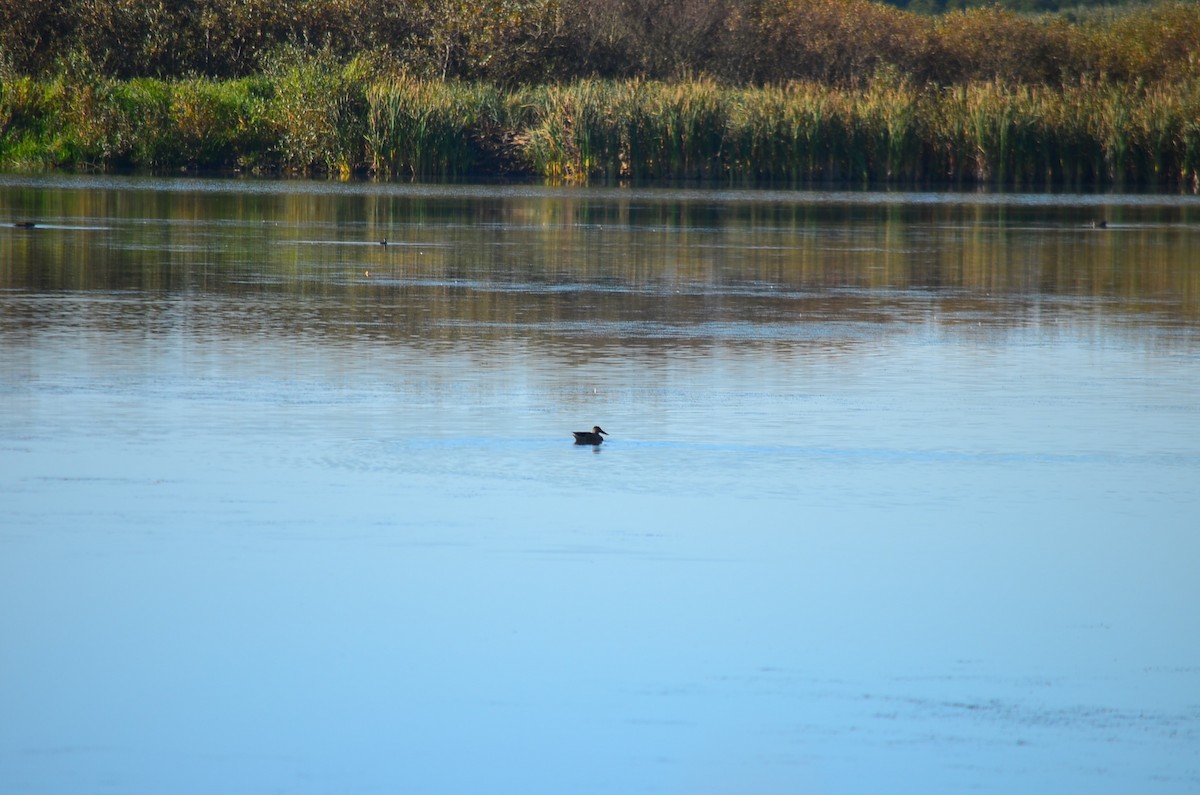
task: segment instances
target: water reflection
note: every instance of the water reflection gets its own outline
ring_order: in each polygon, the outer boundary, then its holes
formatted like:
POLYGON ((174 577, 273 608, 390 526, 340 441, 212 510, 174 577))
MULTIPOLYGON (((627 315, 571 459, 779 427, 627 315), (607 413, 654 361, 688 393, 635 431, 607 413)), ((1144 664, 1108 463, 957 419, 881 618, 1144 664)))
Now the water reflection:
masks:
POLYGON ((808 203, 789 199, 725 201, 652 193, 530 192, 482 198, 428 190, 410 196, 401 189, 364 188, 356 192, 242 192, 240 183, 204 183, 193 191, 185 181, 177 190, 77 190, 8 185, 3 194, 9 218, 39 218, 46 227, 0 232, 0 285, 7 289, 126 290, 274 299, 281 316, 263 324, 288 329, 297 303, 324 297, 322 328, 453 340, 466 324, 473 335, 550 334, 601 318, 615 327, 601 339, 632 338, 685 328, 702 337, 811 321, 1043 324, 1072 318, 1072 306, 1104 315, 1149 314, 1164 324, 1193 324, 1200 314, 1200 204, 1183 199, 1155 206, 1108 206, 1109 227, 1098 231, 1084 225, 1098 208, 1069 203, 977 203, 969 195, 938 203, 898 197, 893 205, 808 203))
POLYGON ((1190 198, 904 195, 390 186, 299 183, 0 178, 0 219, 39 219, 41 227, 0 229, 0 638, 0 791, 174 791, 626 793, 675 792, 1196 792, 1200 692, 1197 553, 1200 392, 1200 205, 1190 198), (570 432, 598 423, 612 434, 600 448, 576 448, 570 432))

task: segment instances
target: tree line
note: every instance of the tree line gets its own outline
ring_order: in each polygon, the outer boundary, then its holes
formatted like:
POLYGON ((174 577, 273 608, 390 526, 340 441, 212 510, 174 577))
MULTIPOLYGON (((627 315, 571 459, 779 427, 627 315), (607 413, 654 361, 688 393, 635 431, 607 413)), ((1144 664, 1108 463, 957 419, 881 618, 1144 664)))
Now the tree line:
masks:
MULTIPOLYGON (((343 60, 364 59, 390 71, 427 79, 482 81, 506 87, 560 83, 583 79, 709 79, 724 85, 753 86, 808 81, 841 86, 864 86, 882 72, 900 75, 917 84, 951 85, 993 80, 1011 84, 1070 85, 1085 79, 1110 82, 1180 80, 1196 76, 1200 62, 1200 2, 1166 2, 1096 15, 1024 15, 998 6, 974 7, 933 16, 870 0, 0 0, 0 74, 40 77, 66 73, 121 79, 229 79, 267 73, 283 54, 319 51, 343 60)), ((939 0, 922 4, 913 7, 939 11, 939 0)))

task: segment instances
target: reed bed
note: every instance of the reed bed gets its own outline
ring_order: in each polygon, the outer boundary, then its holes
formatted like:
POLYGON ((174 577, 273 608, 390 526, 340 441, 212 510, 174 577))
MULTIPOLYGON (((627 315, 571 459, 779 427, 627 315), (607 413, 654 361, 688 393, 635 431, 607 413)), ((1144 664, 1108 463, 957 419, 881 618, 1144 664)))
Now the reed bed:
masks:
POLYGON ((634 80, 623 82, 582 81, 566 86, 547 87, 526 92, 522 103, 528 111, 528 127, 519 138, 527 161, 535 172, 552 179, 585 181, 593 177, 645 179, 711 179, 723 177, 722 151, 727 105, 725 94, 712 83, 660 84, 634 80))
POLYGON ((479 84, 469 85, 449 82, 418 80, 404 75, 371 84, 366 91, 368 114, 366 139, 367 159, 373 172, 381 176, 440 177, 461 177, 487 169, 489 154, 499 149, 494 143, 501 130, 505 114, 502 94, 495 87, 479 84))
POLYGON ((603 179, 923 185, 982 184, 1008 188, 1131 186, 1200 190, 1200 79, 1148 85, 1082 82, 1064 87, 991 82, 948 87, 918 86, 887 74, 858 89, 806 82, 764 87, 726 87, 704 79, 682 83, 589 80, 506 91, 493 85, 420 79, 331 66, 322 71, 284 70, 273 76, 229 81, 84 81, 13 79, 0 84, 0 166, 8 168, 65 167, 172 169, 182 166, 287 169, 320 174, 368 174, 430 178, 515 173, 576 182, 603 179))
POLYGON ((538 91, 531 104, 534 110, 522 140, 530 170, 549 178, 582 181, 592 178, 714 179, 734 181, 853 182, 868 184, 982 184, 1023 188, 1057 186, 1087 188, 1116 184, 1197 189, 1200 172, 1200 99, 1196 84, 1151 87, 1085 84, 1062 89, 989 83, 946 89, 918 88, 894 79, 882 79, 863 89, 839 89, 811 82, 760 88, 721 88, 711 83, 582 82, 538 91))

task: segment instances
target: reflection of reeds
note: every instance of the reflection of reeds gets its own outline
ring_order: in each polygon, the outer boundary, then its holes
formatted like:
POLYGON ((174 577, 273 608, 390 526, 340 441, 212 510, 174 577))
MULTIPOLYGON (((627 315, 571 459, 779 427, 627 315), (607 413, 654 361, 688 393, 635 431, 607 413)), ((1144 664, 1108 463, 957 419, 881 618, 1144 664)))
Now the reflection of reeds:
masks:
MULTIPOLYGON (((1200 323, 1200 251, 1194 230, 1200 213, 1191 203, 1152 209, 1115 205, 1105 209, 1120 232, 1084 229, 1085 208, 1077 204, 1001 207, 958 197, 939 204, 833 205, 792 201, 712 202, 679 201, 680 195, 529 192, 473 204, 468 216, 485 206, 489 223, 457 228, 450 243, 442 220, 463 218, 463 194, 451 190, 399 195, 339 191, 314 202, 311 191, 247 193, 234 191, 122 191, 119 215, 172 222, 117 226, 121 242, 47 233, 6 235, 8 258, 0 258, 0 289, 173 289, 198 283, 208 292, 299 297, 386 294, 421 310, 380 314, 377 305, 356 301, 334 302, 374 330, 405 340, 451 338, 470 322, 473 333, 505 335, 586 322, 600 301, 609 320, 650 318, 681 327, 755 318, 809 317, 832 297, 838 308, 862 319, 888 315, 876 290, 907 292, 917 316, 929 312, 930 300, 1001 325, 1052 322, 1040 297, 1055 297, 1053 314, 1082 312, 1089 324, 1111 317, 1116 328, 1135 315, 1160 328, 1200 323), (349 218, 369 218, 403 231, 407 247, 312 244, 349 218), (247 285, 240 267, 252 261, 264 280, 247 285), (203 218, 243 218, 239 224, 212 229, 203 218), (582 301, 579 291, 557 289, 565 282, 597 290, 582 301), (504 289, 502 284, 525 284, 535 289, 504 289), (358 278, 369 267, 373 278, 358 278)), ((92 190, 39 191, 9 190, 4 195, 26 216, 99 219, 114 212, 112 192, 92 190)), ((269 301, 290 318, 283 327, 307 321, 291 301, 269 301)), ((1159 341, 1196 347, 1193 335, 1166 335, 1159 341)), ((259 328, 256 308, 240 314, 250 331, 259 328)), ((352 244, 377 233, 343 229, 352 244)))

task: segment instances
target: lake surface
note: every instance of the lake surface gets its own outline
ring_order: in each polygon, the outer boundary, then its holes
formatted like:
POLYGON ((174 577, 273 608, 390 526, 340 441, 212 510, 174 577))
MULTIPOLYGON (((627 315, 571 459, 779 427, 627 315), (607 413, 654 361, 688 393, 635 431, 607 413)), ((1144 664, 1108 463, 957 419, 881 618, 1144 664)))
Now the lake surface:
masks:
POLYGON ((1196 197, 783 192, 386 185, 222 180, 0 177, 0 423, 0 790, 9 793, 863 793, 1196 793, 1200 788, 1200 203, 1196 197), (600 424, 612 435, 600 448, 573 446, 570 432, 600 424))

